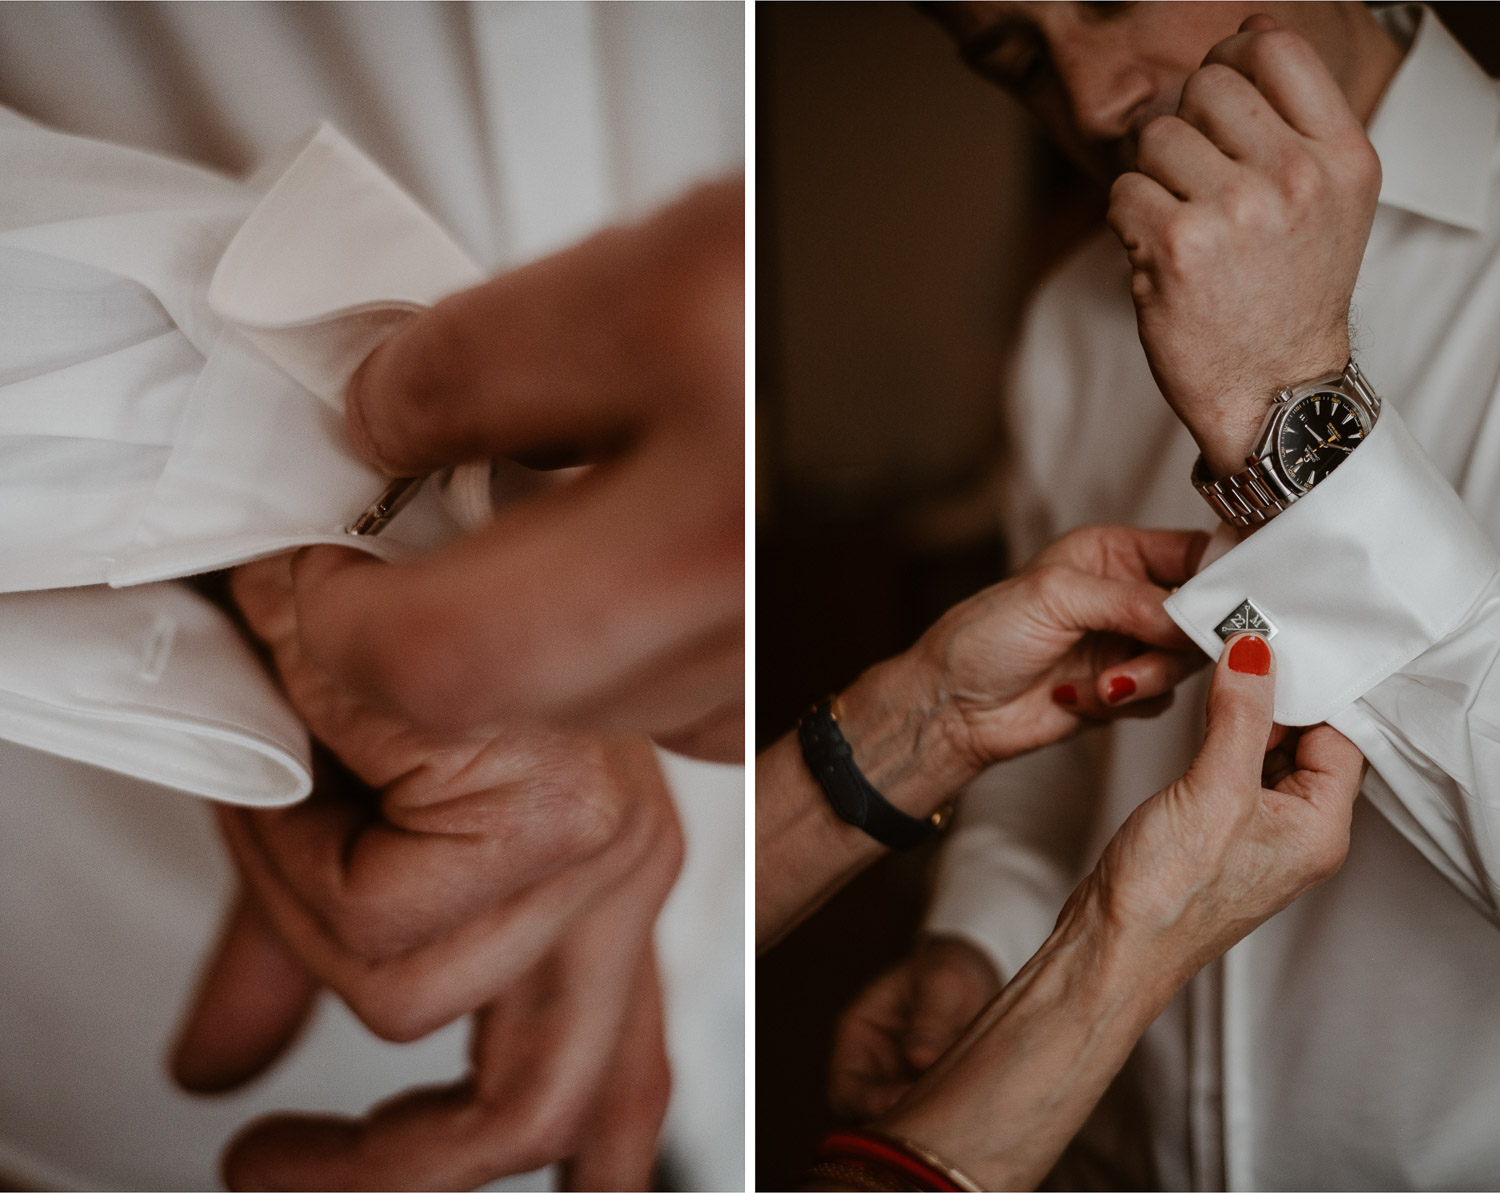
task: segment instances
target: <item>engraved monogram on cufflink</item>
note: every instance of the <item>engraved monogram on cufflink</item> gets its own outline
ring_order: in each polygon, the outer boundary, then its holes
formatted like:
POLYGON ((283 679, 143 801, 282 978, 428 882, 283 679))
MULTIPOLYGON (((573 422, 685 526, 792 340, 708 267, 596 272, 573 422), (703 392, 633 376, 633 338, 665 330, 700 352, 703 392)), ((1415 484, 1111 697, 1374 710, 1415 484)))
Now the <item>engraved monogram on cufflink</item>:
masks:
POLYGON ((1246 599, 1232 611, 1216 628, 1216 632, 1221 639, 1225 641, 1236 634, 1247 632, 1259 634, 1268 640, 1274 637, 1279 630, 1250 599, 1246 599))

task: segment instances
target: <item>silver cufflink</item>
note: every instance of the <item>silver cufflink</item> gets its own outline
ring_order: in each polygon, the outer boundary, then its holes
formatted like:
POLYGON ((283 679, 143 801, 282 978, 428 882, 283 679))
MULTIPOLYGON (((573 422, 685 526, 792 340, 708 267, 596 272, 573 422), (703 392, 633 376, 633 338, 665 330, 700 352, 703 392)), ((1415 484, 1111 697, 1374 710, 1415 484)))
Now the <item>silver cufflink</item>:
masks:
POLYGON ((1250 599, 1246 599, 1232 611, 1214 630, 1224 642, 1236 634, 1248 632, 1259 634, 1268 640, 1276 636, 1278 629, 1250 599))
POLYGON ((416 495, 426 476, 394 478, 375 500, 352 522, 345 528, 345 532, 352 535, 365 536, 377 536, 416 495))

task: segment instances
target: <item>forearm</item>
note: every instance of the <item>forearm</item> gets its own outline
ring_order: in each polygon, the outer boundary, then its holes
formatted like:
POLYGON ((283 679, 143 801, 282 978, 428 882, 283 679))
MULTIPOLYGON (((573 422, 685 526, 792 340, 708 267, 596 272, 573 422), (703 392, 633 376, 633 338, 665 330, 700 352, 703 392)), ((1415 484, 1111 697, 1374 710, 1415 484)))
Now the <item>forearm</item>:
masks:
POLYGON ((1147 1026, 1161 1013, 1187 975, 1158 949, 1146 947, 1108 920, 1096 888, 1087 882, 1067 905, 1051 937, 960 1040, 890 1113, 875 1124, 879 1130, 915 1141, 960 1166, 987 1189, 1034 1189, 1075 1135, 1147 1026))
MULTIPOLYGON (((767 948, 885 850, 874 838, 839 818, 803 760, 795 731, 784 736, 759 756, 756 767, 756 948, 767 948)), ((974 767, 955 746, 944 715, 926 696, 908 656, 904 655, 872 667, 838 698, 839 725, 865 778, 893 805, 912 816, 927 817, 975 774, 974 767)))

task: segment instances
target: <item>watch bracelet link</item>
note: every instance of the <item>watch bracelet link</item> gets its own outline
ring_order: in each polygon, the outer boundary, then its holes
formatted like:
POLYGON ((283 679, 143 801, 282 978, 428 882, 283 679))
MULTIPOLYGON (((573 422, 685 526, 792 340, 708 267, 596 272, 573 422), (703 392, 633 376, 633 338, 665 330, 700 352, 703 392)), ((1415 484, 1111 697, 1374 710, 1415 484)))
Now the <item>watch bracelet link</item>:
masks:
POLYGON ((911 849, 925 842, 944 826, 951 812, 951 804, 924 818, 911 816, 892 805, 864 776, 854 761, 852 750, 840 729, 832 708, 833 698, 829 697, 817 704, 799 721, 797 733, 804 761, 837 816, 888 847, 899 850, 911 849))
POLYGON ((1246 528, 1261 525, 1288 507, 1290 502, 1281 498, 1259 460, 1254 460, 1246 469, 1217 481, 1209 481, 1204 477, 1205 463, 1200 455, 1193 471, 1193 484, 1221 519, 1237 527, 1246 528))

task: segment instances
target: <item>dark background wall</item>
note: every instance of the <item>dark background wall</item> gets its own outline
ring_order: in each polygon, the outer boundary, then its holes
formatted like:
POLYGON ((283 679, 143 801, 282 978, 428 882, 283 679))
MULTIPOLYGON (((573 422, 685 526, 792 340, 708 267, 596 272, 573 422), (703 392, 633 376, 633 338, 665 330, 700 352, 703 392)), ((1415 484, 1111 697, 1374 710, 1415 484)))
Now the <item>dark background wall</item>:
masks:
MULTIPOLYGON (((1006 464, 997 384, 1020 307, 1040 272, 1099 217, 1103 204, 1033 133, 1013 101, 962 69, 941 30, 904 3, 760 4, 757 9, 757 376, 757 735, 762 746, 785 733, 814 698, 848 684, 867 665, 904 648, 948 605, 1004 575, 1007 561, 994 516, 996 483, 1006 464)), ((762 960, 757 971, 757 1166, 761 1189, 797 1188, 817 1138, 833 1124, 824 1096, 830 1032, 836 1014, 874 974, 907 952, 920 917, 929 852, 877 864, 762 960)), ((1500 73, 1500 5, 1441 3, 1437 12, 1492 74, 1500 73)))

